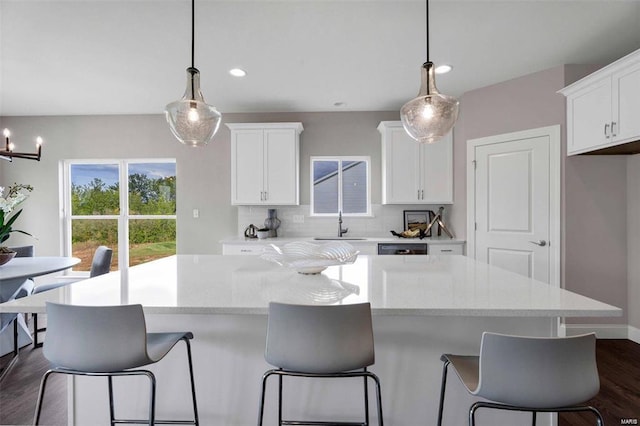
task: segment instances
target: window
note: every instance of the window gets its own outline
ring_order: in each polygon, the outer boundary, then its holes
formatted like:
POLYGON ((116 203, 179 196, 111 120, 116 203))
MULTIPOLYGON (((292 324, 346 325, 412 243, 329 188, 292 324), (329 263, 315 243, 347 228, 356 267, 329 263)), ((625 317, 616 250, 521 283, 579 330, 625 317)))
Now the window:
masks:
POLYGON ((75 267, 74 271, 89 271, 94 251, 100 245, 107 245, 114 250, 112 269, 123 269, 119 261, 131 266, 175 254, 176 250, 176 160, 154 160, 67 161, 64 168, 64 229, 66 253, 81 259, 81 263, 75 267))
POLYGON ((340 210, 343 215, 360 216, 370 215, 369 157, 311 157, 311 215, 319 216, 323 215, 332 216, 337 215, 340 210))

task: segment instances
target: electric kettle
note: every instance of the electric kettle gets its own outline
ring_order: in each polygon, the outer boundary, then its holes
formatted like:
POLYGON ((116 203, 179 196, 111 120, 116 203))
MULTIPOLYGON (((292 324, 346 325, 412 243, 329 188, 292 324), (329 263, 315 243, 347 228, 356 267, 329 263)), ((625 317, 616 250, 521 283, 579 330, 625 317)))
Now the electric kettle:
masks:
POLYGON ((258 228, 255 225, 251 224, 245 229, 244 234, 244 236, 248 238, 257 238, 257 232, 258 228))

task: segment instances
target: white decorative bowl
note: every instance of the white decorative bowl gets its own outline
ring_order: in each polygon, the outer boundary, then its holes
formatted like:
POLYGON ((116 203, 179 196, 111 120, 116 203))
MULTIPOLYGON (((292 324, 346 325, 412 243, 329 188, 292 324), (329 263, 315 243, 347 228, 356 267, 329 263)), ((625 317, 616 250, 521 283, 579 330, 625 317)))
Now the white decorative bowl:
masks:
POLYGON ((293 269, 302 274, 317 274, 330 266, 353 263, 356 259, 359 252, 352 246, 346 242, 335 241, 319 244, 303 241, 284 244, 281 248, 273 244, 266 248, 261 257, 265 259, 293 269))

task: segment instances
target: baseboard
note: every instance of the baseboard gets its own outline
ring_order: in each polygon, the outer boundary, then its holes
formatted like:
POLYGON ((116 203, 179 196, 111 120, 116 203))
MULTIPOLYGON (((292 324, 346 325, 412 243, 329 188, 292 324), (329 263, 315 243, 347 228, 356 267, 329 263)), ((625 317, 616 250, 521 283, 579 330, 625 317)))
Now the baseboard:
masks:
POLYGON ((640 329, 636 328, 637 327, 628 326, 628 339, 636 343, 640 344, 640 329))
MULTIPOLYGON (((629 325, 623 324, 565 324, 560 325, 559 335, 564 335, 569 336, 595 332, 597 337, 601 339, 629 339, 637 341, 630 337, 631 334, 629 325)), ((637 334, 635 338, 640 338, 640 330, 636 329, 637 334)))

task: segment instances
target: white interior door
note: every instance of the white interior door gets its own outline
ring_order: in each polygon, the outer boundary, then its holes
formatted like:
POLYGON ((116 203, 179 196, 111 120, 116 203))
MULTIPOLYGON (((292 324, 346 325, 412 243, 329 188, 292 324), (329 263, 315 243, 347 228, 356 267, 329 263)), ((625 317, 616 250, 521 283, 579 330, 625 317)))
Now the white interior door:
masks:
POLYGON ((487 263, 549 283, 559 284, 559 192, 559 126, 555 126, 468 141, 468 148, 470 192, 469 215, 469 255, 487 263))

